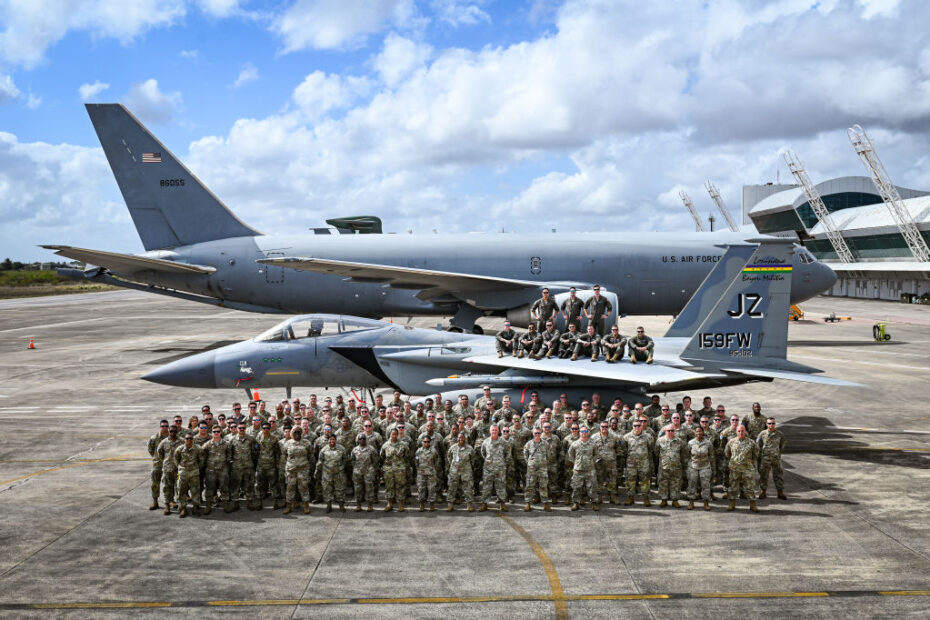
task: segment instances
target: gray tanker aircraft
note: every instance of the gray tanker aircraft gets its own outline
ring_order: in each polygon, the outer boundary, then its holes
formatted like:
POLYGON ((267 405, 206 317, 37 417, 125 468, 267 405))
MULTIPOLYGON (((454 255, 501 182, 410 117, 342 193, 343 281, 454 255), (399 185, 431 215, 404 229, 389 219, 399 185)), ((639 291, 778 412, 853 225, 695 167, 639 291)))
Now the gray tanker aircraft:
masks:
MULTIPOLYGON (((146 252, 127 254, 59 245, 41 246, 89 265, 83 270, 61 270, 65 275, 247 311, 294 314, 312 312, 345 313, 368 317, 431 315, 453 316, 452 326, 470 331, 479 316, 508 316, 515 325, 527 325, 530 305, 547 285, 559 304, 573 285, 584 300, 596 282, 615 309, 610 321, 627 314, 676 314, 723 254, 723 245, 744 242, 746 234, 714 233, 457 234, 453 235, 332 234, 328 229, 313 229, 317 234, 264 235, 241 221, 121 104, 87 104, 87 109, 146 252)), ((837 276, 799 245, 790 258, 794 271, 791 302, 796 304, 831 287, 837 276)), ((371 218, 347 218, 330 221, 357 229, 373 228, 371 218)))
POLYGON ((812 374, 820 370, 787 360, 787 317, 792 277, 792 241, 762 240, 761 245, 730 245, 662 339, 655 339, 654 364, 560 359, 530 359, 496 355, 494 337, 421 329, 345 315, 313 314, 294 317, 249 340, 177 360, 144 375, 145 380, 174 386, 204 388, 285 388, 289 396, 293 387, 349 386, 367 388, 391 387, 409 395, 425 395, 443 388, 458 388, 441 396, 445 399, 461 393, 474 394, 478 385, 489 384, 501 394, 508 393, 515 402, 523 402, 528 389, 537 390, 545 400, 565 391, 573 399, 596 391, 631 402, 642 399, 647 393, 707 388, 778 379, 803 381, 838 386, 853 386, 857 384, 812 374))

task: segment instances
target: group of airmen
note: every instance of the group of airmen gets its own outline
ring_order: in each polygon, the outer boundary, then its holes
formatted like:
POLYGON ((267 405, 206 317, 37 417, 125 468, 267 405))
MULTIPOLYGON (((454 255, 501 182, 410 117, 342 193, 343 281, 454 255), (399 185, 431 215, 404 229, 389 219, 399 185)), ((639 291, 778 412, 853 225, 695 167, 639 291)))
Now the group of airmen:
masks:
POLYGON ((509 354, 518 358, 540 359, 556 357, 575 361, 581 358, 589 358, 593 362, 603 356, 608 364, 620 361, 628 349, 630 363, 644 362, 650 365, 653 361, 654 340, 646 335, 643 327, 637 327, 635 335, 628 338, 621 335, 616 324, 606 330, 607 320, 613 309, 608 299, 600 295, 600 286, 594 285, 592 296, 585 302, 578 298, 575 287, 570 288, 569 296, 559 307, 551 297, 549 289, 543 289, 541 298, 532 305, 530 321, 527 332, 520 334, 513 330, 509 321, 505 321, 503 329, 495 334, 497 352, 499 357, 509 354), (560 314, 565 321, 566 331, 560 332, 555 326, 560 314), (589 322, 585 331, 580 331, 583 317, 589 322))
POLYGON ((497 503, 503 512, 521 491, 524 511, 539 503, 549 512, 554 501, 563 501, 575 511, 589 503, 595 511, 604 503, 618 504, 622 489, 627 492, 626 505, 634 504, 638 493, 647 507, 654 487, 662 506, 680 507, 679 500, 686 493, 690 510, 699 499, 708 511, 718 484, 733 511, 738 498, 747 498, 751 510, 757 513, 756 486, 765 499, 770 471, 779 499, 785 499, 781 458, 787 442, 772 417, 764 417, 757 402, 747 416, 727 415, 725 407, 705 396, 702 409, 692 410, 690 396, 672 408, 653 395, 649 404, 627 404, 618 398, 608 407, 596 393, 576 407, 563 395, 546 408, 533 391, 524 407, 517 407, 506 395, 498 402, 487 385, 474 405, 462 394, 456 404, 437 395, 414 405, 396 392, 389 403, 379 394, 372 406, 339 396, 319 403, 313 394, 308 403, 283 401, 269 412, 264 401, 234 404, 230 414, 214 416, 208 404, 184 426, 182 416, 161 420, 159 431, 150 438, 152 511, 158 509, 161 494, 165 516, 174 508, 185 518, 189 499, 195 514, 209 514, 221 504, 225 512, 239 511, 241 501, 251 510, 262 510, 266 498, 273 500, 273 508, 309 513, 311 501, 324 502, 329 513, 334 503, 344 512, 347 497, 353 496, 356 511, 373 510, 384 484, 385 511, 404 511, 407 499, 416 494, 421 511, 433 511, 444 498, 449 512, 463 501, 470 512, 497 503))

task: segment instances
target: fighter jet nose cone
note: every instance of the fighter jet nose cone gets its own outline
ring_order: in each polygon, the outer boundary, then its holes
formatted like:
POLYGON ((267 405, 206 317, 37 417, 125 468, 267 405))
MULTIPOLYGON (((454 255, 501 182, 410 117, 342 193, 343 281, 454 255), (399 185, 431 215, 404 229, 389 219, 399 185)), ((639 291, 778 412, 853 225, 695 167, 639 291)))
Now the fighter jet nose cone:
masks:
POLYGON ((143 379, 151 382, 179 387, 204 388, 216 388, 214 365, 215 354, 210 352, 192 356, 166 364, 142 376, 143 379))

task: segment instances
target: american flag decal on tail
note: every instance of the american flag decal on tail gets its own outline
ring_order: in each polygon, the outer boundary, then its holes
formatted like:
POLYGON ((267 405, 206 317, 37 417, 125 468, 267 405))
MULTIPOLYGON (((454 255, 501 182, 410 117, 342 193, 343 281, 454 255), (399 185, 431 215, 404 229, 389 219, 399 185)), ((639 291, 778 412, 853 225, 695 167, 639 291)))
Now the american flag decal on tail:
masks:
POLYGON ((142 152, 142 163, 161 163, 161 152, 142 152))

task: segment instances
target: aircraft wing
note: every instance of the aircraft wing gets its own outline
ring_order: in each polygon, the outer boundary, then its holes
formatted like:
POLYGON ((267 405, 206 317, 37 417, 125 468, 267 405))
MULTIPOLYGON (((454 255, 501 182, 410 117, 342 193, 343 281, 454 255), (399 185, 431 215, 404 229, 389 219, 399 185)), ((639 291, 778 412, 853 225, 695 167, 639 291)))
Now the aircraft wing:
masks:
POLYGON ((161 259, 111 252, 58 245, 42 245, 44 249, 54 250, 57 255, 104 267, 114 272, 128 274, 148 270, 184 274, 209 274, 215 271, 214 267, 188 264, 161 259))
POLYGON ((575 361, 567 359, 549 359, 533 360, 522 358, 505 357, 500 358, 495 355, 483 355, 464 358, 464 362, 508 368, 513 368, 576 377, 606 379, 610 382, 625 385, 639 385, 655 387, 665 384, 684 382, 692 380, 704 379, 725 378, 723 374, 700 373, 657 364, 649 365, 643 363, 634 365, 629 363, 610 364, 600 361, 592 363, 587 358, 575 361))
POLYGON ((723 371, 752 376, 799 381, 818 384, 842 387, 865 387, 861 384, 847 381, 830 377, 798 372, 775 370, 770 370, 759 368, 724 368, 723 371))
POLYGON ((301 257, 259 258, 257 263, 286 267, 299 270, 342 276, 359 282, 384 283, 393 287, 413 290, 422 289, 418 297, 425 300, 444 295, 470 300, 490 294, 511 293, 534 294, 542 286, 547 285, 555 292, 574 286, 581 288, 590 287, 590 283, 562 283, 563 285, 509 278, 372 263, 367 263, 332 259, 301 257))

